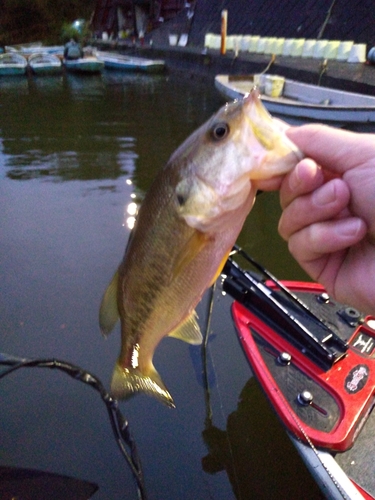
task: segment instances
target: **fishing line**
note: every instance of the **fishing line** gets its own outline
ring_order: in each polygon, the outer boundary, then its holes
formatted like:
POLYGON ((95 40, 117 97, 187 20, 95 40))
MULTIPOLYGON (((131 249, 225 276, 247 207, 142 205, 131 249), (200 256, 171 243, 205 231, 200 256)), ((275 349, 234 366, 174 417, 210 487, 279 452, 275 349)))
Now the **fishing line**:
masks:
POLYGON ((102 383, 96 376, 81 368, 65 361, 54 359, 32 359, 20 358, 10 355, 4 353, 0 353, 0 365, 11 367, 0 373, 0 380, 21 368, 32 367, 56 369, 65 373, 73 378, 90 386, 100 394, 102 400, 106 406, 113 433, 117 444, 123 456, 126 460, 131 470, 136 483, 138 498, 141 500, 147 500, 147 496, 145 488, 142 468, 136 446, 135 441, 131 435, 128 422, 121 412, 118 406, 118 401, 109 394, 102 383), (129 448, 130 452, 127 451, 126 446, 129 448))
POLYGON ((209 385, 207 364, 208 354, 208 339, 210 334, 212 313, 213 313, 214 300, 216 285, 216 280, 215 283, 210 287, 209 292, 210 293, 208 303, 206 318, 206 323, 203 340, 201 353, 202 355, 203 375, 203 379, 205 398, 206 415, 205 422, 205 427, 212 422, 212 410, 210 400, 210 389, 209 385))
MULTIPOLYGON (((273 388, 281 395, 280 400, 285 409, 289 415, 294 421, 307 443, 310 447, 314 453, 333 483, 344 500, 350 500, 350 497, 348 497, 334 477, 326 465, 321 458, 318 450, 313 443, 287 403, 282 396, 278 388, 273 388)), ((269 382, 274 386, 273 379, 269 375, 265 369, 261 365, 260 369, 264 372, 262 373, 267 377, 269 382)), ((295 435, 300 442, 302 441, 295 435)))
POLYGON ((332 12, 334 6, 336 2, 336 0, 333 0, 327 12, 327 14, 323 23, 321 27, 317 36, 317 40, 320 40, 322 37, 324 33, 326 27, 330 19, 332 12))

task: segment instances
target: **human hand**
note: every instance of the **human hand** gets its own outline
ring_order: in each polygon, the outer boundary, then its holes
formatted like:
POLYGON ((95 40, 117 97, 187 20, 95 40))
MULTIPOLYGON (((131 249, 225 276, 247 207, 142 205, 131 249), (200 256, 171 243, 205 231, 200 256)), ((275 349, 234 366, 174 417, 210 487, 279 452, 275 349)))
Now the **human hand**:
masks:
POLYGON ((301 149, 306 156, 282 181, 280 189, 280 198, 283 211, 279 224, 279 232, 288 243, 290 252, 315 282, 320 282, 333 297, 340 301, 353 306, 365 312, 375 313, 375 237, 375 135, 354 133, 321 125, 306 125, 296 128, 290 128, 286 134, 301 149))

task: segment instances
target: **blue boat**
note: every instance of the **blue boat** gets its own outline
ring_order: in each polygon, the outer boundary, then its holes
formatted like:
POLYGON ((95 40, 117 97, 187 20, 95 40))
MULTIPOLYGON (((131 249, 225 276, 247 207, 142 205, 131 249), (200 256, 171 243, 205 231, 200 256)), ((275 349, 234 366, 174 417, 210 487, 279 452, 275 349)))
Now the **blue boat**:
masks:
POLYGON ((90 74, 93 73, 100 73, 104 67, 104 63, 95 56, 88 56, 83 58, 73 59, 64 59, 64 64, 67 71, 90 74))
POLYGON ((165 60, 157 60, 135 57, 111 52, 97 51, 96 55, 104 64, 105 68, 126 71, 136 71, 152 73, 162 72, 165 68, 165 60))

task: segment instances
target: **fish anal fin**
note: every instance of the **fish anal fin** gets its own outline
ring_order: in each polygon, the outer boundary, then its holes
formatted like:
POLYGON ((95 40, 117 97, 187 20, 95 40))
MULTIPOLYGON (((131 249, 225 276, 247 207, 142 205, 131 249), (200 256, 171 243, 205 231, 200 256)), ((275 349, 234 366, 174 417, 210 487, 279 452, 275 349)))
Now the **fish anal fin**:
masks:
POLYGON ((123 368, 117 360, 114 370, 111 383, 111 395, 117 399, 127 399, 138 392, 147 394, 154 397, 171 408, 176 408, 172 397, 152 363, 146 373, 142 373, 138 368, 123 368))
POLYGON ((210 285, 211 286, 214 284, 220 275, 229 256, 231 251, 231 248, 224 256, 221 261, 216 272, 210 285))
POLYGON ((173 278, 177 277, 181 273, 183 269, 189 265, 202 250, 206 245, 210 238, 204 233, 200 231, 196 230, 194 232, 182 249, 175 260, 173 268, 173 278))
POLYGON ((109 335, 114 328, 119 318, 119 314, 117 302, 118 276, 118 272, 117 270, 112 279, 103 296, 100 307, 99 314, 99 322, 100 328, 102 333, 105 337, 109 335))
POLYGON ((186 342, 193 345, 197 345, 201 344, 203 339, 197 320, 197 315, 194 310, 193 313, 189 316, 174 330, 168 334, 168 336, 176 338, 186 342))

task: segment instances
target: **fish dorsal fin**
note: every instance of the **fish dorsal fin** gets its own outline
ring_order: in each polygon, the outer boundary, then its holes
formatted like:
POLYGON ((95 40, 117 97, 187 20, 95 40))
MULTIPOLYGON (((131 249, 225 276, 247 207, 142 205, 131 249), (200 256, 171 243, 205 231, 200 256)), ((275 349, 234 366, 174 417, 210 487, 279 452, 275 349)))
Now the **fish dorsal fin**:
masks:
POLYGON ((177 277, 187 265, 189 265, 194 259, 202 250, 208 241, 208 236, 204 233, 200 231, 195 230, 176 258, 173 269, 173 278, 177 277))
POLYGON ((103 296, 100 308, 99 315, 99 322, 100 328, 102 333, 105 337, 109 335, 114 328, 119 318, 119 314, 117 302, 118 276, 118 272, 117 270, 112 279, 103 296))
POLYGON ((200 330, 197 320, 198 316, 194 310, 193 313, 179 325, 176 329, 171 332, 168 336, 176 338, 186 342, 193 345, 197 345, 201 344, 203 339, 200 330))

